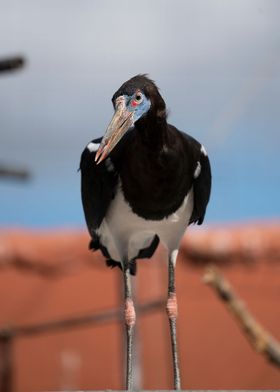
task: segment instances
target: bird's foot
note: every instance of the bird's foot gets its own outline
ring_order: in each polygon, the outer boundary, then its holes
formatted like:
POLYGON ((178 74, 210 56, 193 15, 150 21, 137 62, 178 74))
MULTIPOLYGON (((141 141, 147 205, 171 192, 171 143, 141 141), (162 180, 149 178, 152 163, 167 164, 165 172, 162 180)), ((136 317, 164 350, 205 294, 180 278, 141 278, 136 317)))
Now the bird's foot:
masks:
POLYGON ((170 292, 168 298, 166 308, 167 313, 170 320, 176 320, 178 315, 177 299, 176 294, 175 292, 170 292))
POLYGON ((136 315, 134 305, 132 299, 128 298, 127 298, 125 302, 125 322, 128 327, 133 327, 136 321, 136 315))

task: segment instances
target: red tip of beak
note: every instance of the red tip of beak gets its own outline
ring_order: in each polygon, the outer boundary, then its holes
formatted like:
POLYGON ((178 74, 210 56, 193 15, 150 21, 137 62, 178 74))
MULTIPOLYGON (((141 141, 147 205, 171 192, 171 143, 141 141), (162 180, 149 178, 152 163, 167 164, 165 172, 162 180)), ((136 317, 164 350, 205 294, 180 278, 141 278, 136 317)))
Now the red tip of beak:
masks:
POLYGON ((107 150, 108 146, 106 145, 104 146, 100 146, 95 156, 95 160, 96 164, 99 164, 100 163, 106 158, 107 154, 107 150))

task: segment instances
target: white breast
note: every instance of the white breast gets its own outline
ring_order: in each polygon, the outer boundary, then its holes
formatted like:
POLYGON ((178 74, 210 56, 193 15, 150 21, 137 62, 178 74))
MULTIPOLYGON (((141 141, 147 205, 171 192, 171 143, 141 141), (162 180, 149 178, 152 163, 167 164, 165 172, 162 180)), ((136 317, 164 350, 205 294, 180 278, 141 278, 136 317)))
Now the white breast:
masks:
POLYGON ((107 249, 113 260, 121 262, 125 260, 131 260, 136 257, 140 249, 148 247, 156 234, 158 235, 161 241, 167 248, 170 253, 174 250, 178 249, 180 241, 187 227, 193 208, 193 190, 191 189, 178 210, 163 220, 159 221, 143 219, 134 213, 125 199, 119 183, 116 195, 111 203, 106 215, 97 231, 101 242, 107 249))

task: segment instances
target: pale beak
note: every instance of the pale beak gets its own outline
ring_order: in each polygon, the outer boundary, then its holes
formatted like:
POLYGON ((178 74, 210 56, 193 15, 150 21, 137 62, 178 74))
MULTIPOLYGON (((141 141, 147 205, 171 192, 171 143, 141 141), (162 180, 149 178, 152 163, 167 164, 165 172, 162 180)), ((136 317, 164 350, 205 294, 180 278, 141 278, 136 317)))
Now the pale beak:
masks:
POLYGON ((107 128, 95 157, 96 164, 101 163, 109 154, 117 144, 120 140, 133 124, 133 112, 127 110, 126 105, 125 97, 121 96, 116 99, 116 106, 115 113, 112 119, 107 128))

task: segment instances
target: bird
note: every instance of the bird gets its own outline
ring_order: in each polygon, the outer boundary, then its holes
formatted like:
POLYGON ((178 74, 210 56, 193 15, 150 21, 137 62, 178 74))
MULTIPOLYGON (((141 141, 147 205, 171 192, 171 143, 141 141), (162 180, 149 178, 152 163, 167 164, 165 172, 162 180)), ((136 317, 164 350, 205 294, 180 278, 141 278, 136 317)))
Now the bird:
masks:
POLYGON ((168 275, 168 294, 166 309, 169 321, 172 352, 174 389, 181 389, 181 381, 177 345, 176 326, 178 314, 175 279, 176 260, 181 240, 189 224, 202 224, 211 192, 211 170, 209 158, 204 146, 191 136, 168 123, 166 104, 155 82, 146 74, 138 74, 125 82, 114 94, 112 98, 114 114, 103 136, 88 143, 82 153, 80 162, 81 180, 81 195, 86 224, 91 238, 89 248, 93 251, 100 250, 105 258, 108 267, 121 267, 124 279, 124 319, 126 327, 127 352, 126 367, 126 390, 133 390, 132 357, 133 333, 136 317, 132 293, 130 275, 135 275, 137 270, 137 260, 151 258, 161 242, 167 253, 168 275))

